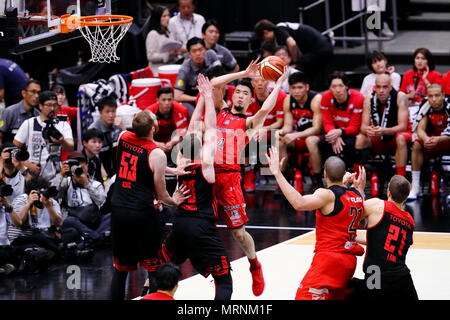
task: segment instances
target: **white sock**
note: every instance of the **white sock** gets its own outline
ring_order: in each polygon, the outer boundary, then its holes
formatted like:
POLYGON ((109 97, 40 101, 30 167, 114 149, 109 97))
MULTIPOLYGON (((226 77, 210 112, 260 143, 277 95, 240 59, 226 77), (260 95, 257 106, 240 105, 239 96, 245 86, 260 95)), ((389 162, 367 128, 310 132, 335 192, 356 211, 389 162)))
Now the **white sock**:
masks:
POLYGON ((412 171, 412 185, 415 186, 419 187, 420 183, 420 175, 421 171, 412 171))

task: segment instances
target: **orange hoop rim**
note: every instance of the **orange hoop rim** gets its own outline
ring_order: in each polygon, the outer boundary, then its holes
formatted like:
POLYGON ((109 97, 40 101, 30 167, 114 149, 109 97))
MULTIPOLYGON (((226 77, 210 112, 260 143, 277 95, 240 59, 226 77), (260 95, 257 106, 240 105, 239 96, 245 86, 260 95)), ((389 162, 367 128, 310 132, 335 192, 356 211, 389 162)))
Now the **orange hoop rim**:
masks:
POLYGON ((124 15, 96 15, 92 16, 89 16, 79 17, 79 23, 80 27, 93 26, 111 26, 127 24, 132 23, 133 19, 133 17, 124 15), (118 21, 95 21, 98 19, 114 19, 118 21))

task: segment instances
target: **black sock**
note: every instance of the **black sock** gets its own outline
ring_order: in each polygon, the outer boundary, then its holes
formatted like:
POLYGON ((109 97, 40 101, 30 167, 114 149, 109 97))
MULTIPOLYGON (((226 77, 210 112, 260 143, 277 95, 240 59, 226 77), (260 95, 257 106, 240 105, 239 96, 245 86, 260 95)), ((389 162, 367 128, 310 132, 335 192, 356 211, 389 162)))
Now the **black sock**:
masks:
POLYGON ((233 291, 233 287, 232 278, 230 273, 227 273, 227 274, 219 276, 213 276, 216 285, 216 289, 215 300, 230 300, 233 291))
POLYGON ((127 280, 128 272, 124 271, 120 271, 116 269, 114 272, 111 285, 111 299, 114 300, 124 300, 125 296, 126 280, 127 280))

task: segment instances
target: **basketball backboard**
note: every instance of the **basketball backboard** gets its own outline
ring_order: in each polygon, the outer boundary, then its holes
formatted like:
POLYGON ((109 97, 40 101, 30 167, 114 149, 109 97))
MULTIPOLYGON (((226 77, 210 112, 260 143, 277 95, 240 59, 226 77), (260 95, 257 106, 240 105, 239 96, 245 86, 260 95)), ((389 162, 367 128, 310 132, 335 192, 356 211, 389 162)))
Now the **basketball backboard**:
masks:
POLYGON ((85 16, 111 14, 111 0, 0 0, 0 16, 4 16, 7 12, 7 8, 13 7, 17 8, 17 16, 18 20, 17 27, 18 44, 16 48, 11 48, 14 53, 21 53, 30 51, 50 45, 82 36, 78 30, 65 34, 60 34, 60 17, 65 14, 70 14, 78 16, 85 16))

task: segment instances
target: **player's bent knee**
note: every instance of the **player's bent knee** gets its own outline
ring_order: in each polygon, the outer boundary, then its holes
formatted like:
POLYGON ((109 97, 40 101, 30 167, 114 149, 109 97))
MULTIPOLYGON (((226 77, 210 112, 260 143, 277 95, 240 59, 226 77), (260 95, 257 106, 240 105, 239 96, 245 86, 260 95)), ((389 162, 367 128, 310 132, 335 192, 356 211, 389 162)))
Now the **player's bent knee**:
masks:
POLYGON ((406 147, 406 141, 405 136, 401 135, 397 135, 396 138, 396 143, 397 147, 406 147))
POLYGON ((239 227, 241 228, 233 229, 231 230, 232 234, 235 239, 241 243, 244 243, 246 239, 245 233, 245 229, 243 227, 239 227))
POLYGON ((228 269, 228 273, 219 276, 217 275, 213 275, 214 281, 215 281, 216 289, 215 300, 230 300, 232 295, 233 289, 233 283, 231 275, 228 269))

